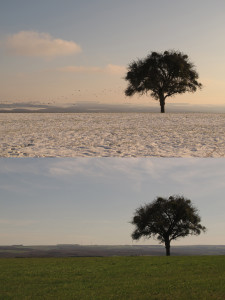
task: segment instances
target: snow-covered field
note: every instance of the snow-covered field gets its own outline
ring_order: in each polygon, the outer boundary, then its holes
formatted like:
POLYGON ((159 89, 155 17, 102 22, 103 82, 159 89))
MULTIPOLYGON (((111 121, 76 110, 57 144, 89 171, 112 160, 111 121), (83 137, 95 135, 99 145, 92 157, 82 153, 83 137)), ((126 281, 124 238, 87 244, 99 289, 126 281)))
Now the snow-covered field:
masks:
POLYGON ((78 156, 89 157, 111 157, 115 156, 126 157, 225 157, 225 114, 189 113, 168 113, 164 114, 156 113, 86 113, 76 114, 54 113, 50 114, 32 113, 25 113, 17 114, 2 113, 0 116, 0 157, 74 157, 78 156))

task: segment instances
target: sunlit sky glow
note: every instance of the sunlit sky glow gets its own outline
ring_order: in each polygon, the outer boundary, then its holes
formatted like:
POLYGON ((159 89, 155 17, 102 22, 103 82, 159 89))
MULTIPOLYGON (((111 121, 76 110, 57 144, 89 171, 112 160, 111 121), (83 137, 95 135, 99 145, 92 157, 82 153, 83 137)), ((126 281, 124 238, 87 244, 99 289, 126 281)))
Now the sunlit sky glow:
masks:
MULTIPOLYGON (((89 158, 63 159, 55 158, 33 159, 11 159, 1 158, 0 163, 0 186, 1 198, 0 221, 0 245, 22 244, 26 245, 43 244, 73 243, 84 244, 132 244, 131 234, 134 228, 129 222, 136 208, 153 200, 158 196, 168 197, 175 194, 179 194, 191 199, 194 205, 199 209, 199 213, 202 218, 202 224, 208 228, 208 232, 197 237, 186 237, 172 244, 177 245, 209 244, 225 245, 224 231, 225 225, 225 203, 224 199, 225 189, 225 159, 219 159, 133 158, 89 158)), ((140 240, 137 244, 157 244, 157 241, 152 240, 140 240)))
POLYGON ((166 0, 155 1, 147 0, 132 1, 128 0, 95 0, 91 1, 69 0, 38 0, 11 0, 1 2, 0 17, 0 103, 28 102, 58 104, 73 103, 77 101, 94 101, 112 103, 144 103, 150 105, 155 102, 148 97, 138 97, 126 98, 123 93, 127 83, 123 79, 127 66, 133 59, 145 57, 150 51, 162 51, 170 49, 179 50, 189 55, 190 59, 195 64, 204 88, 194 94, 187 94, 173 98, 167 102, 209 105, 224 105, 225 86, 224 82, 225 76, 225 4, 224 0, 202 0, 194 1, 174 0, 170 1, 166 0))

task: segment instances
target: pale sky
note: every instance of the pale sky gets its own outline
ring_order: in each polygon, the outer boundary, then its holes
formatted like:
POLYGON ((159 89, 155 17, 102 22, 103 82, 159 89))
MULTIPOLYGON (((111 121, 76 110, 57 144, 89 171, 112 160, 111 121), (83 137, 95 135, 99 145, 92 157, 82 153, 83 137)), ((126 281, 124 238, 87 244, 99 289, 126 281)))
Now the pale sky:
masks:
POLYGON ((137 97, 127 98, 123 95, 126 85, 124 78, 129 62, 138 58, 143 58, 152 51, 179 50, 189 55, 190 60, 195 64, 200 77, 199 80, 204 86, 203 90, 192 94, 179 95, 168 102, 208 105, 225 105, 225 4, 224 0, 192 0, 188 1, 180 0, 161 0, 157 1, 149 0, 58 0, 9 0, 1 1, 0 8, 0 103, 30 102, 56 104, 62 105, 79 101, 95 101, 111 103, 145 103, 149 105, 156 103, 149 97, 137 97))
MULTIPOLYGON (((24 244, 25 245, 66 243, 83 244, 132 244, 131 234, 135 227, 130 222, 136 208, 146 203, 153 201, 157 196, 168 197, 175 194, 183 195, 191 200, 198 209, 202 220, 202 224, 207 227, 208 232, 199 236, 187 237, 172 243, 172 245, 194 245, 198 244, 207 245, 225 245, 225 237, 224 233, 225 223, 225 159, 148 158, 82 158, 70 159, 66 158, 20 159, 14 159, 0 158, 0 245, 24 244)), ((137 244, 145 244, 154 245, 159 243, 153 239, 145 240, 141 239, 137 244)))

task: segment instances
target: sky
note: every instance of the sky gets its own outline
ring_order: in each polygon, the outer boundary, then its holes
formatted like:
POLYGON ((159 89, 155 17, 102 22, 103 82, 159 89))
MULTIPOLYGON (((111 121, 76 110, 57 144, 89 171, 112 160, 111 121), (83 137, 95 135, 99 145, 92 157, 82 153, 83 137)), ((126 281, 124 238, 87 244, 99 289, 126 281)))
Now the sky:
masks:
POLYGON ((78 158, 71 159, 67 158, 19 159, 0 158, 0 245, 24 244, 29 245, 60 244, 64 243, 88 245, 94 244, 103 245, 125 245, 138 244, 155 245, 159 243, 153 239, 132 241, 131 234, 135 228, 130 222, 135 211, 139 207, 154 200, 157 196, 166 197, 173 195, 181 195, 190 199, 197 208, 202 219, 201 224, 207 227, 207 232, 198 236, 191 236, 172 242, 172 245, 225 245, 224 229, 225 225, 225 203, 224 199, 225 191, 225 159, 183 158, 78 158))
POLYGON ((225 0, 200 0, 196 1, 172 0, 161 0, 157 1, 149 0, 63 0, 9 0, 1 1, 0 10, 0 103, 45 103, 51 105, 65 105, 70 103, 93 101, 103 103, 155 105, 155 101, 151 97, 143 96, 124 97, 124 91, 127 85, 124 79, 128 64, 138 58, 144 58, 152 51, 178 50, 188 54, 190 60, 194 63, 199 74, 199 80, 203 85, 203 89, 195 93, 179 95, 166 101, 172 103, 191 105, 209 105, 224 106, 225 84, 225 54, 225 0))

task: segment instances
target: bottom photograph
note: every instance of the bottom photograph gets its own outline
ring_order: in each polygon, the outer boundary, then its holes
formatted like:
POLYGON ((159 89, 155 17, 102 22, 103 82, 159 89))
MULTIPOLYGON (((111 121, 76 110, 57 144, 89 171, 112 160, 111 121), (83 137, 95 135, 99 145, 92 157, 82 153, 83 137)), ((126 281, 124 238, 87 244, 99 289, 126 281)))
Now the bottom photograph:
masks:
POLYGON ((59 299, 215 299, 222 299, 225 295, 225 288, 223 284, 225 276, 225 159, 175 158, 40 158, 13 159, 1 158, 0 163, 0 281, 0 299, 47 299, 53 297, 59 299))

